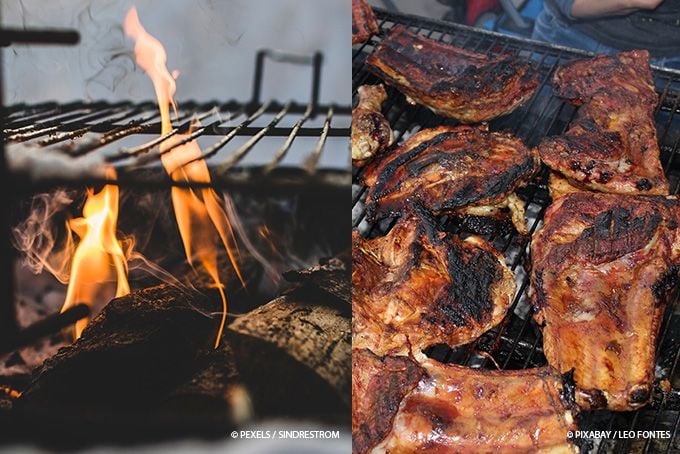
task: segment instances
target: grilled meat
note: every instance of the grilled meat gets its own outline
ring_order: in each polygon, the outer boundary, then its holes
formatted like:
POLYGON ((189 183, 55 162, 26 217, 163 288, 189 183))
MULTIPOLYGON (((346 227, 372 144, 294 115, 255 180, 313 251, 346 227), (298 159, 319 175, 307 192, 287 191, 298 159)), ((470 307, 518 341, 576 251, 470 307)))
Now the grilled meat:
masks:
POLYGON ((454 118, 466 123, 485 121, 510 113, 529 99, 538 87, 538 77, 528 64, 508 56, 491 58, 418 35, 401 26, 395 26, 389 35, 366 60, 367 68, 416 102, 426 106, 439 115, 454 118))
POLYGON ((370 36, 378 32, 378 25, 372 10, 366 0, 352 0, 352 44, 362 43, 368 40, 370 36))
POLYGON ((550 365, 562 373, 575 368, 574 377, 577 387, 576 401, 582 408, 593 409, 606 407, 615 410, 631 410, 645 405, 650 399, 653 385, 656 343, 660 324, 670 291, 677 282, 680 265, 680 203, 674 198, 577 192, 560 197, 549 207, 544 220, 544 226, 532 240, 532 299, 538 311, 534 318, 543 327, 544 353, 550 365))
POLYGON ((358 88, 359 100, 357 106, 352 112, 351 146, 352 150, 352 161, 355 166, 362 166, 377 153, 393 144, 393 134, 388 121, 381 113, 382 104, 388 97, 383 85, 363 85, 358 88))
POLYGON ((638 97, 638 102, 654 108, 658 101, 653 82, 653 78, 649 62, 649 53, 645 50, 633 50, 635 51, 624 52, 611 56, 601 56, 573 61, 560 66, 555 72, 553 79, 553 87, 557 95, 576 105, 581 105, 588 102, 598 92, 608 92, 625 91, 638 97))
POLYGON ((353 297, 353 348, 368 348, 378 355, 391 354, 407 354, 437 344, 459 345, 468 343, 499 323, 505 315, 515 293, 514 275, 505 265, 503 257, 489 243, 473 235, 463 240, 438 230, 435 219, 420 208, 400 220, 386 236, 367 241, 357 231, 353 233, 353 260, 352 275, 353 297))
POLYGON ((523 453, 532 452, 577 453, 578 449, 568 440, 568 431, 576 429, 568 397, 564 393, 561 377, 550 368, 504 371, 473 369, 451 364, 441 364, 429 359, 421 362, 427 375, 421 379, 417 387, 406 396, 402 402, 392 424, 392 429, 383 442, 377 446, 374 452, 403 453, 442 453, 446 452, 465 453, 523 453))
POLYGON ((372 448, 382 441, 389 432, 395 415, 404 396, 414 388, 423 375, 421 367, 410 358, 404 356, 394 357, 390 356, 382 357, 377 356, 367 349, 352 349, 352 437, 353 453, 357 454, 369 452, 372 448))
POLYGON ((553 81, 557 94, 575 104, 583 104, 570 128, 564 135, 545 139, 539 146, 539 154, 544 163, 570 180, 573 185, 595 191, 634 194, 668 194, 668 185, 660 162, 654 118, 654 110, 658 100, 653 84, 647 51, 631 51, 612 56, 604 56, 574 62, 557 69, 553 81))
POLYGON ((367 219, 372 222, 384 218, 400 215, 404 209, 415 203, 435 212, 498 216, 499 210, 507 207, 515 213, 512 217, 518 231, 523 234, 526 230, 522 203, 508 203, 509 196, 519 187, 527 183, 538 169, 539 163, 536 153, 525 146, 520 140, 508 133, 489 132, 485 126, 474 127, 468 126, 442 126, 437 128, 422 130, 412 136, 378 163, 368 167, 363 179, 369 187, 366 201, 367 219))

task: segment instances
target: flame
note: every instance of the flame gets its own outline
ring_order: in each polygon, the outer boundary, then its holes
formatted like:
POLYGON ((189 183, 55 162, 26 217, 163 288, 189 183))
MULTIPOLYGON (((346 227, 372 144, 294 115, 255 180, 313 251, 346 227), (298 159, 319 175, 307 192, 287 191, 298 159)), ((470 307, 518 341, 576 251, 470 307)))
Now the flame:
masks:
MULTIPOLYGON (((188 262, 193 266, 197 258, 213 281, 220 294, 222 301, 222 316, 215 343, 216 349, 219 344, 226 320, 227 304, 224 287, 219 278, 217 241, 222 242, 232 265, 240 281, 244 286, 244 281, 236 261, 238 251, 233 231, 223 205, 214 190, 210 188, 199 189, 172 187, 171 194, 175 215, 188 262)), ((173 130, 170 115, 170 106, 176 111, 176 105, 173 97, 176 90, 175 78, 180 74, 175 70, 171 75, 166 66, 167 56, 162 44, 145 30, 139 20, 136 8, 132 7, 127 13, 124 23, 124 30, 135 42, 135 56, 137 63, 152 80, 158 103, 161 116, 161 134, 165 135, 173 130)), ((207 164, 204 160, 194 161, 187 165, 183 164, 201 156, 201 151, 195 140, 185 143, 174 148, 172 147, 187 137, 187 134, 176 134, 161 144, 161 161, 166 171, 175 182, 209 183, 211 180, 207 164)))
MULTIPOLYGON (((107 185, 98 194, 90 189, 83 210, 83 217, 69 220, 69 227, 81 238, 72 257, 69 283, 62 312, 78 303, 85 303, 89 305, 108 299, 105 294, 108 282, 116 281, 115 298, 131 293, 127 277, 127 260, 121 244, 116 237, 119 191, 116 185, 107 185)), ((75 325, 75 337, 78 338, 87 324, 88 319, 81 319, 75 325)), ((116 179, 115 171, 111 167, 107 171, 107 178, 116 179)))

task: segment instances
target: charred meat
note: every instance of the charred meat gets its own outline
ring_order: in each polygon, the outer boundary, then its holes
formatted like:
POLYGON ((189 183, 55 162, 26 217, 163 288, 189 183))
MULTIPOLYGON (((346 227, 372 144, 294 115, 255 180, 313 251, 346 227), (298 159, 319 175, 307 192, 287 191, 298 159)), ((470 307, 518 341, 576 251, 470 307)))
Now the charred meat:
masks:
POLYGON ((656 343, 660 324, 670 291, 677 283, 680 266, 680 203, 674 198, 577 192, 560 197, 549 207, 544 220, 544 226, 532 240, 532 298, 537 310, 535 319, 543 328, 544 353, 550 365, 562 373, 574 369, 577 404, 586 409, 608 408, 614 410, 632 410, 645 405, 651 397, 654 374, 656 343))
POLYGON ((462 122, 469 123, 489 120, 511 112, 524 103, 533 95, 538 85, 538 77, 528 64, 509 56, 491 58, 418 35, 401 26, 395 26, 389 35, 366 60, 367 68, 414 101, 427 107, 439 115, 457 119, 462 122))
POLYGON ((564 135, 545 139, 539 146, 539 154, 544 163, 567 178, 575 186, 601 192, 636 194, 668 194, 668 185, 659 158, 659 150, 654 119, 654 110, 658 100, 653 83, 648 53, 644 51, 631 51, 612 56, 604 56, 569 63, 556 71, 553 82, 558 95, 581 107, 575 120, 564 135))
POLYGON ((367 217, 369 221, 398 216, 412 204, 418 204, 436 213, 451 213, 485 216, 498 216, 500 211, 510 209, 513 213, 513 222, 520 233, 526 233, 523 204, 510 197, 518 187, 525 185, 532 177, 540 165, 537 154, 528 148, 517 138, 508 133, 489 132, 485 126, 474 127, 468 126, 443 126, 419 131, 379 162, 367 168, 364 179, 369 188, 366 201, 367 217))
POLYGON ((504 371, 473 369, 451 364, 442 364, 429 359, 422 362, 426 375, 404 399, 393 421, 391 431, 375 451, 393 454, 421 452, 436 453, 452 452, 459 453, 521 453, 532 452, 577 453, 578 449, 568 440, 568 432, 576 429, 569 398, 563 387, 561 376, 550 368, 504 371))
POLYGON ((423 371, 419 365, 409 357, 403 356, 393 356, 380 357, 365 349, 353 349, 352 354, 352 437, 353 453, 357 454, 368 452, 385 438, 391 429, 394 417, 404 396, 415 387, 423 375, 423 371))
POLYGON ((393 142, 393 134, 388 121, 381 113, 382 104, 388 97, 383 85, 364 85, 358 88, 359 101, 352 113, 351 147, 352 151, 352 161, 355 166, 363 165, 376 154, 390 146, 393 142))
POLYGON ((352 0, 352 44, 362 43, 368 40, 370 36, 378 32, 378 25, 372 10, 366 0, 352 0))
POLYGON ((353 235, 353 261, 352 274, 353 296, 353 348, 368 348, 378 355, 393 354, 407 354, 435 344, 459 345, 469 343, 500 322, 505 315, 515 293, 515 281, 512 273, 506 266, 503 258, 490 244, 475 235, 462 240, 455 236, 439 231, 436 226, 436 220, 422 209, 399 220, 386 236, 367 241, 356 231, 353 235))

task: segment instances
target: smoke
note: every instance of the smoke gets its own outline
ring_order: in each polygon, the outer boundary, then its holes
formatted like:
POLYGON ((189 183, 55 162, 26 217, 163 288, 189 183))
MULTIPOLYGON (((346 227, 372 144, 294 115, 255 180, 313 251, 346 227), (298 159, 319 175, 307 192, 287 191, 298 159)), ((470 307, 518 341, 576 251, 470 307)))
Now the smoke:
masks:
POLYGON ((75 249, 72 234, 67 222, 66 209, 73 201, 72 194, 65 190, 59 189, 51 193, 37 194, 31 201, 29 215, 12 230, 12 240, 17 250, 23 253, 22 264, 35 274, 39 274, 46 270, 62 283, 66 284, 69 278, 70 260, 75 249))

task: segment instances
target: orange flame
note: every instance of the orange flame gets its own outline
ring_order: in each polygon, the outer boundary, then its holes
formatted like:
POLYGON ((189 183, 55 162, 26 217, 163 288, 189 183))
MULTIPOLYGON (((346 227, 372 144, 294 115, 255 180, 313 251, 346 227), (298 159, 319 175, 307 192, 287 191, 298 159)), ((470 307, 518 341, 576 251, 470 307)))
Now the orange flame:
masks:
MULTIPOLYGON (((231 263, 240 281, 244 284, 235 256, 236 244, 233 231, 222 204, 216 192, 209 188, 198 190, 187 188, 173 187, 171 193, 176 219, 188 261, 193 266, 195 258, 201 263, 219 290, 223 305, 222 317, 215 344, 216 349, 219 344, 226 320, 227 303, 223 285, 220 280, 218 270, 218 257, 216 245, 219 237, 229 257, 231 263)), ((176 89, 175 78, 178 72, 170 73, 166 65, 167 56, 163 45, 145 30, 139 20, 136 9, 132 7, 127 14, 124 23, 125 33, 135 41, 135 57, 138 64, 152 80, 161 115, 161 134, 165 135, 173 130, 170 115, 170 107, 176 110, 176 105, 173 98, 176 89)), ((166 171, 174 181, 183 182, 209 183, 211 181, 207 163, 203 160, 194 161, 187 165, 182 165, 201 156, 201 151, 195 140, 173 148, 175 144, 186 138, 187 134, 176 134, 161 144, 161 161, 166 171)))
MULTIPOLYGON (((131 293, 127 277, 127 261, 121 245, 116 236, 119 190, 116 185, 106 185, 99 193, 89 190, 83 210, 83 217, 71 220, 68 225, 81 238, 72 258, 69 284, 62 312, 79 302, 91 305, 97 302, 108 300, 106 293, 106 283, 116 280, 116 298, 131 293)), ((87 324, 88 319, 81 319, 75 325, 75 337, 78 338, 87 324)), ((107 172, 107 178, 116 179, 115 171, 110 168, 107 172)))

